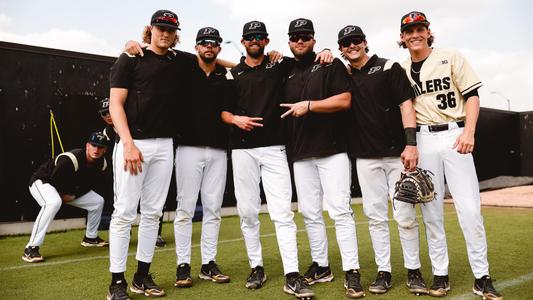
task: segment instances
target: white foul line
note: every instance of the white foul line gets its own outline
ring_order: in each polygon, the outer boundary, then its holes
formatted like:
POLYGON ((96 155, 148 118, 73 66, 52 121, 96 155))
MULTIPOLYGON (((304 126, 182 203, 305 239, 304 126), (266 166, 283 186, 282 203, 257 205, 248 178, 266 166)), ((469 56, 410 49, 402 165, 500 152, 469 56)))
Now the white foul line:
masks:
MULTIPOLYGON (((514 286, 533 280, 533 273, 529 273, 516 278, 500 282, 495 282, 495 288, 499 289, 503 289, 514 286)), ((460 300, 475 299, 479 299, 479 296, 476 295, 471 292, 470 293, 466 293, 461 295, 450 298, 450 300, 460 300)))

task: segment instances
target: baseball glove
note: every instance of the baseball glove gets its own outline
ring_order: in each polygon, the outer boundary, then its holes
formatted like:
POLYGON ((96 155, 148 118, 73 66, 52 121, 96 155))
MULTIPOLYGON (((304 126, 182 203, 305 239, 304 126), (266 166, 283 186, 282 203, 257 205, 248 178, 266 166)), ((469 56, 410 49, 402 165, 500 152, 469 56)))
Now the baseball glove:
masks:
POLYGON ((402 172, 400 180, 397 181, 395 187, 395 191, 393 199, 393 205, 395 200, 413 204, 413 206, 418 203, 426 203, 434 200, 436 195, 430 174, 434 175, 431 171, 417 168, 413 171, 402 172))

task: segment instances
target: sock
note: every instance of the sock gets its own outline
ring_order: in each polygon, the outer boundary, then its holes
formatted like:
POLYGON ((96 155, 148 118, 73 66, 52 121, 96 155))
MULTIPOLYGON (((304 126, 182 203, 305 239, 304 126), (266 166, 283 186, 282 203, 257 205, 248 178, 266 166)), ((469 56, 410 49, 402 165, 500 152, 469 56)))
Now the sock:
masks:
POLYGON ((141 278, 147 276, 148 274, 151 263, 141 262, 143 261, 138 261, 138 265, 136 274, 135 274, 136 276, 141 278))
POLYGON ((112 273, 112 279, 111 283, 112 285, 117 283, 119 281, 126 282, 124 275, 124 272, 120 272, 122 273, 112 273))

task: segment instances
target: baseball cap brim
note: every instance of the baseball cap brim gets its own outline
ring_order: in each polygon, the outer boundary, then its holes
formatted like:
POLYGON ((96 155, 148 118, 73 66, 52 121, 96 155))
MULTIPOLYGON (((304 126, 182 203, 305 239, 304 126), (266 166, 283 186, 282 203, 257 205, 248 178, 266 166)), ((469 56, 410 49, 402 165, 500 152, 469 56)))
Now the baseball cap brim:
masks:
POLYGON ((414 22, 402 25, 401 28, 401 32, 405 31, 408 28, 417 25, 423 25, 427 27, 427 29, 430 25, 430 22, 428 21, 423 21, 419 22, 414 22))
POLYGON ((154 23, 150 25, 155 26, 153 25, 157 26, 166 27, 178 30, 181 30, 178 26, 169 24, 167 23, 154 23))

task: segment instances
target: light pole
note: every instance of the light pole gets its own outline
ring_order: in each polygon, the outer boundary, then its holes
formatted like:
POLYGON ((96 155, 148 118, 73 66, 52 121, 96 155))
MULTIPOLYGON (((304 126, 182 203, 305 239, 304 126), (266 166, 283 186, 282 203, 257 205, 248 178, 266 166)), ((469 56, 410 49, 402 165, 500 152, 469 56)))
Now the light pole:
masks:
POLYGON ((238 46, 236 42, 232 40, 229 40, 224 42, 226 44, 232 44, 237 51, 242 55, 240 56, 245 56, 241 49, 238 46))
POLYGON ((500 96, 507 101, 508 112, 509 110, 510 112, 510 99, 506 97, 501 93, 497 91, 492 91, 489 93, 498 95, 500 96))

